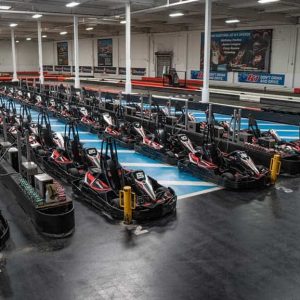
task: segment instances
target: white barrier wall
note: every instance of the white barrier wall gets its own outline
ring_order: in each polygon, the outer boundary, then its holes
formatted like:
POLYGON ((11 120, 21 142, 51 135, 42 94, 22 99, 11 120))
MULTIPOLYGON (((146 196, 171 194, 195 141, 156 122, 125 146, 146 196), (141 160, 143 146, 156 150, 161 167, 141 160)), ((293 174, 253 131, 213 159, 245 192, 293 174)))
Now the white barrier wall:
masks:
MULTIPOLYGON (((146 76, 155 76, 156 70, 155 52, 162 51, 168 51, 173 53, 173 66, 179 71, 187 71, 187 78, 190 78, 191 70, 199 70, 200 66, 200 31, 186 31, 184 32, 145 34, 132 35, 132 67, 137 68, 146 68, 146 76)), ((294 87, 300 87, 300 30, 295 26, 274 26, 273 33, 271 63, 271 68, 270 73, 279 74, 283 74, 286 76, 285 87, 268 86, 267 89, 291 89, 294 87)), ((37 49, 36 41, 29 42, 25 41, 21 41, 17 46, 18 66, 18 71, 29 71, 38 70, 37 49)), ((93 67, 98 65, 97 50, 97 39, 81 39, 79 42, 79 62, 81 66, 89 66, 93 67)), ((113 68, 125 67, 125 36, 115 36, 102 38, 113 38, 113 68)), ((10 41, 0 41, 0 72, 11 71, 11 48, 10 41)), ((43 41, 44 61, 44 65, 57 65, 57 55, 56 42, 49 42, 43 41)), ((239 83, 237 73, 229 73, 227 82, 211 82, 212 84, 241 86, 264 89, 264 85, 256 84, 239 83)), ((69 65, 73 66, 73 43, 69 39, 69 65)), ((111 75, 109 77, 120 78, 125 76, 111 75)), ((103 77, 103 75, 98 74, 97 77, 103 77)), ((252 28, 242 28, 245 29, 254 29, 252 28)))

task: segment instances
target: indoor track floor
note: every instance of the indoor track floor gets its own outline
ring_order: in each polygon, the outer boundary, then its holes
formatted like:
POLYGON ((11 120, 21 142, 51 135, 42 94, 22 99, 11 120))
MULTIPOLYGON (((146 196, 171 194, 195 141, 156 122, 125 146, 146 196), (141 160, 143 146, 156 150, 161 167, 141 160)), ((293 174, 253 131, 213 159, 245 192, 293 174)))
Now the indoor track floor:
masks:
POLYGON ((276 300, 299 299, 300 291, 300 246, 298 237, 300 230, 300 180, 296 178, 282 179, 275 186, 259 192, 255 191, 240 193, 222 190, 178 201, 177 215, 144 225, 141 231, 133 232, 127 231, 122 224, 111 224, 108 220, 80 202, 75 201, 75 211, 76 229, 74 235, 68 239, 52 240, 44 238, 37 233, 30 220, 17 203, 16 197, 21 197, 5 179, 0 179, 0 208, 8 220, 11 231, 11 237, 4 253, 7 266, 0 266, 0 299, 27 300, 133 300, 200 300, 276 300))

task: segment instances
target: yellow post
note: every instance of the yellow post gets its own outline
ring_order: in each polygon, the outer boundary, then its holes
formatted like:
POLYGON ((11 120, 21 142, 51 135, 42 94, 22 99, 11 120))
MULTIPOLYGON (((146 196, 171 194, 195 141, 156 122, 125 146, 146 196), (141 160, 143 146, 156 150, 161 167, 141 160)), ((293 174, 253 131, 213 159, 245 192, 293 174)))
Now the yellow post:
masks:
POLYGON ((136 206, 136 196, 135 194, 131 192, 131 187, 129 186, 125 186, 123 190, 119 192, 120 202, 120 206, 124 208, 124 223, 128 225, 132 223, 132 210, 134 210, 136 206))
POLYGON ((275 184, 280 173, 281 165, 281 156, 279 154, 275 154, 271 160, 270 166, 271 178, 271 183, 274 184, 275 184))

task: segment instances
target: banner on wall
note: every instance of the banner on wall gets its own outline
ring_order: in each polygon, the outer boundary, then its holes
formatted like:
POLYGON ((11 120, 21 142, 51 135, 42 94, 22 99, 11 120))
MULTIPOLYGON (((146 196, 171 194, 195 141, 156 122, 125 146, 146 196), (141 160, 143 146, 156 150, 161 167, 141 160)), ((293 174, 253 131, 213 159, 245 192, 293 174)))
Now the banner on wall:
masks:
MULTIPOLYGON (((132 68, 131 71, 132 75, 137 76, 145 76, 146 74, 146 68, 132 68)), ((126 74, 126 69, 125 72, 126 74)))
POLYGON ((119 67, 118 70, 118 74, 121 75, 126 75, 126 68, 123 67, 119 67))
POLYGON ((69 64, 68 59, 68 42, 58 42, 57 45, 57 55, 58 65, 60 66, 67 65, 69 64))
MULTIPOLYGON (((226 72, 210 72, 210 80, 217 81, 227 81, 228 79, 228 73, 226 72)), ((196 70, 192 70, 191 73, 191 79, 202 80, 203 80, 203 72, 201 71, 196 70)))
POLYGON ((105 67, 94 67, 94 73, 103 74, 105 73, 105 67))
POLYGON ((98 39, 98 66, 112 66, 113 64, 113 43, 112 39, 98 39))
POLYGON ((55 66, 54 70, 57 72, 62 72, 63 70, 63 66, 55 66))
POLYGON ((51 71, 52 72, 54 68, 53 67, 52 65, 43 65, 43 71, 51 71))
POLYGON ((117 72, 117 68, 115 67, 105 67, 105 73, 108 74, 116 74, 117 72))
POLYGON ((80 66, 79 68, 79 72, 82 73, 92 73, 92 67, 90 66, 80 66))
POLYGON ((239 73, 238 76, 238 82, 245 83, 260 84, 277 85, 284 86, 285 84, 285 75, 281 74, 272 74, 252 73, 239 73))
POLYGON ((71 66, 63 66, 63 72, 69 72, 67 73, 71 72, 71 66))
MULTIPOLYGON (((211 35, 211 62, 210 67, 212 71, 238 71, 236 72, 245 71, 270 72, 270 64, 272 40, 272 29, 260 29, 258 30, 246 30, 240 31, 218 32, 213 32, 211 35)), ((204 32, 201 35, 201 62, 200 69, 203 69, 204 59, 204 32)))

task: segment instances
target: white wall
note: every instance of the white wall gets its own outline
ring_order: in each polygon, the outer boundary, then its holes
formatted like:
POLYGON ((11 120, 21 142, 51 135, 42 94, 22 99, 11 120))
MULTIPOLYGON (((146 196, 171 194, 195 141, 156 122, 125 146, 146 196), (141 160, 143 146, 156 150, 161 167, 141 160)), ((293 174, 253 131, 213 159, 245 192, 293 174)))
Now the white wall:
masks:
MULTIPOLYGON (((132 35, 132 67, 147 68, 146 76, 155 76, 155 52, 160 51, 168 51, 173 52, 173 65, 179 71, 186 71, 189 79, 191 70, 199 70, 200 66, 200 31, 168 33, 142 34, 132 35)), ((283 88, 290 89, 293 87, 300 87, 300 30, 295 26, 274 26, 273 33, 271 63, 271 73, 286 75, 286 86, 283 88)), ((38 55, 36 42, 25 42, 17 43, 18 71, 27 71, 38 70, 38 55)), ((81 39, 79 42, 79 64, 82 66, 91 66, 93 67, 98 65, 97 50, 97 39, 81 39)), ((125 67, 125 36, 113 36, 113 66, 117 68, 120 67, 125 67)), ((8 71, 12 71, 11 64, 11 48, 10 41, 0 41, 0 72, 8 71)), ((43 56, 45 65, 57 65, 57 59, 56 42, 43 42, 43 56)), ((236 85, 259 88, 265 88, 261 85, 252 85, 238 83, 237 74, 229 73, 227 82, 211 82, 220 85, 236 85)), ((73 41, 69 41, 69 65, 73 66, 73 41)), ((123 76, 109 75, 112 77, 125 77, 123 76)), ((279 88, 270 86, 267 88, 279 88)))
MULTIPOLYGON (((26 41, 16 44, 17 71, 34 71, 38 70, 38 47, 36 43, 29 41, 26 41)), ((12 58, 11 41, 0 41, 0 72, 12 72, 12 58)))

